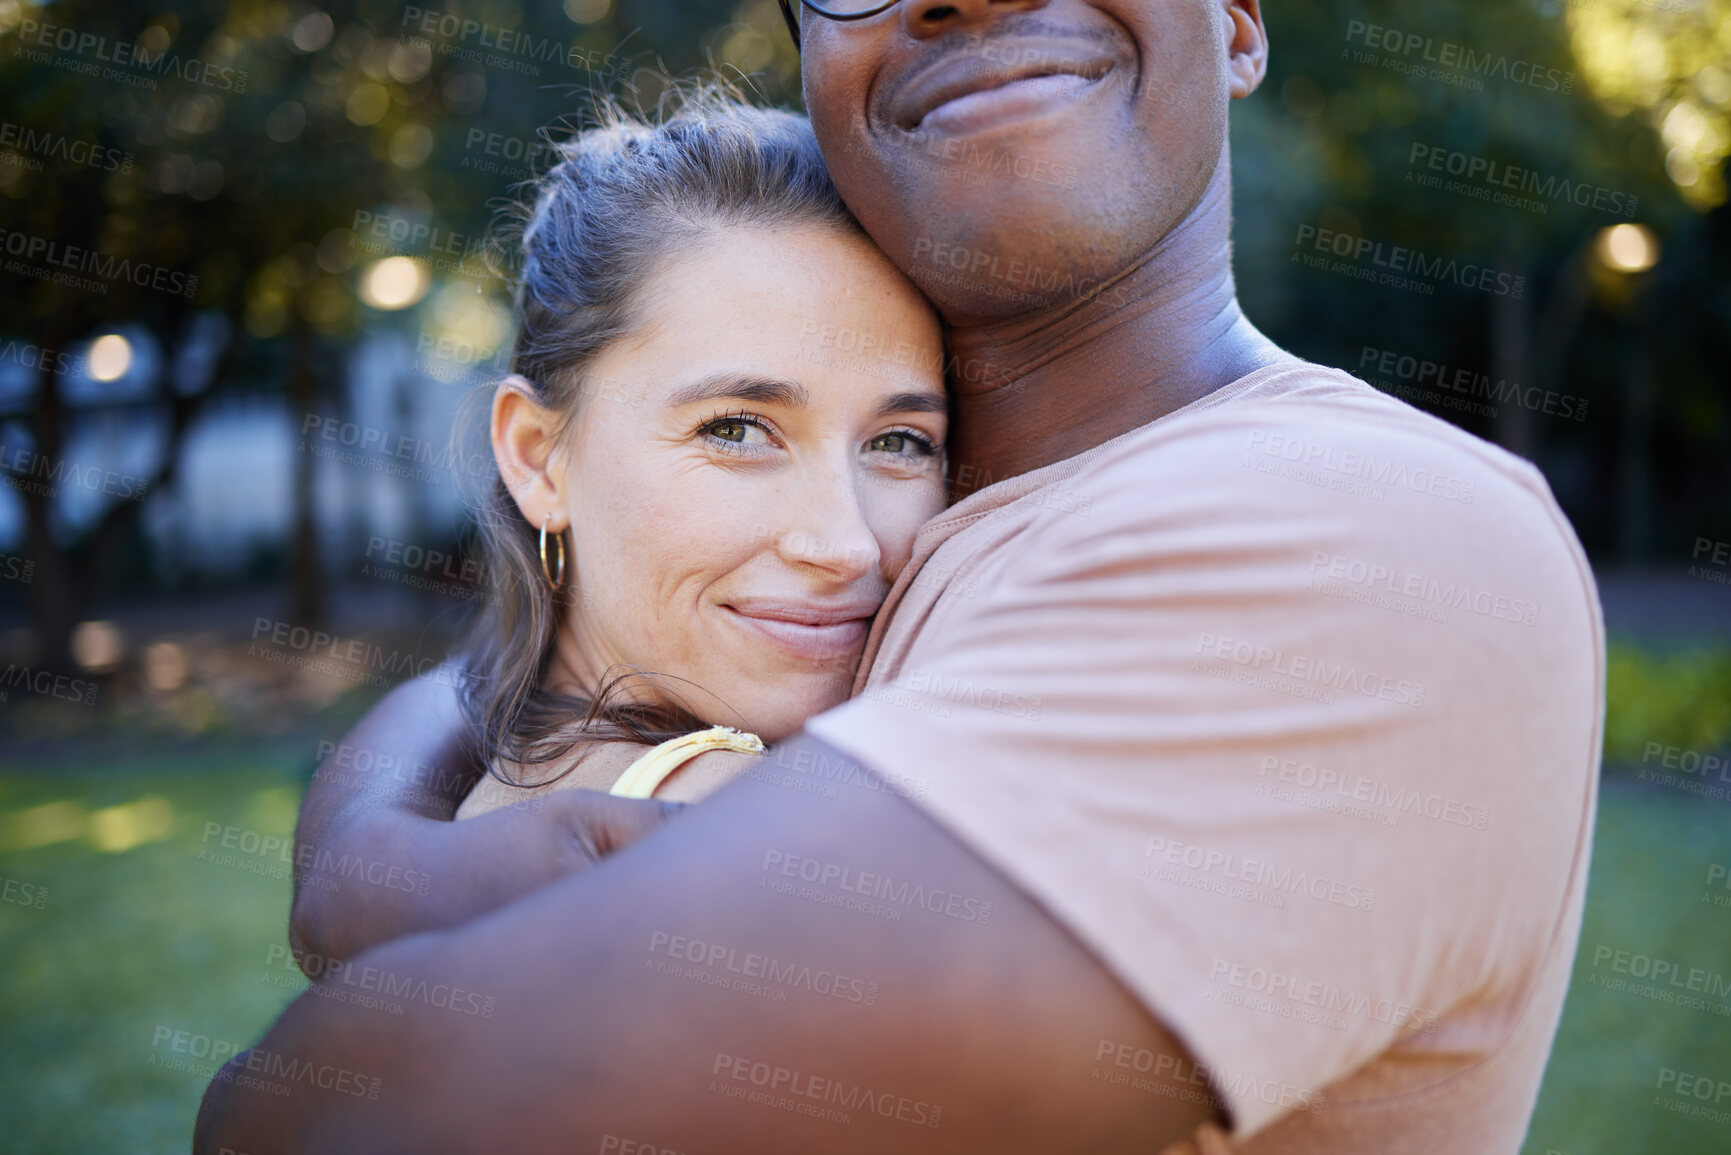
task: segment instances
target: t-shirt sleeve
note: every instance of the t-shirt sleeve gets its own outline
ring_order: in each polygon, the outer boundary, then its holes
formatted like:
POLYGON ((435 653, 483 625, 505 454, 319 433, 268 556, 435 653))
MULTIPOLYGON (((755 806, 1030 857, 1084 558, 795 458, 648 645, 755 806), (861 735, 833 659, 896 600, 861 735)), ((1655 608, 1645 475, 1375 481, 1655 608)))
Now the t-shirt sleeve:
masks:
MULTIPOLYGON (((814 734, 884 774, 920 785, 916 802, 1070 929, 1191 1052, 1242 1139, 1292 1110, 1321 1109, 1329 1086, 1392 1048, 1412 1053, 1411 1078, 1435 1077, 1426 1055, 1490 1054, 1507 1039, 1563 918, 1596 768, 1602 710, 1602 638, 1597 603, 1577 545, 1538 475, 1499 452, 1340 407, 1268 401, 1174 422, 1157 437, 1093 462, 970 577, 971 596, 941 600, 890 679, 808 724, 814 734)), ((1099 1077, 1150 1077, 1137 1056, 1108 1039, 1076 1061, 1099 1077)))

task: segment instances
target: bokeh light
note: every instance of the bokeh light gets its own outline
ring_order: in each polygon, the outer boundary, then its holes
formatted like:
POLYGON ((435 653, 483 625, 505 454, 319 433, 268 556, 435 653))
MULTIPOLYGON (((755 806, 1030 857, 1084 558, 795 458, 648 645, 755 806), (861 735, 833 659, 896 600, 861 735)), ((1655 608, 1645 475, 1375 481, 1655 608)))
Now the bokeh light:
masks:
POLYGON ((357 125, 366 126, 376 124, 382 120, 389 110, 391 102, 389 90, 379 83, 367 82, 357 86, 350 95, 345 108, 349 120, 357 125))
POLYGON ((1597 238, 1596 251, 1600 261, 1608 268, 1621 273, 1641 273, 1649 270, 1657 264, 1659 257, 1659 242, 1652 230, 1642 225, 1623 223, 1603 229, 1597 238))
POLYGON ((376 261, 368 267, 362 278, 360 291, 362 300, 375 309, 390 311, 403 309, 418 303, 426 294, 430 286, 430 276, 423 262, 404 256, 393 256, 376 261))
POLYGON ((324 47, 332 38, 334 27, 331 17, 322 11, 312 11, 296 22, 291 33, 291 39, 296 48, 305 53, 315 52, 324 47))
POLYGON ((72 635, 71 647, 74 660, 84 669, 91 672, 105 672, 118 667, 124 655, 124 642, 118 627, 111 621, 87 621, 79 625, 72 635))
POLYGON ((434 140, 432 132, 424 124, 405 124, 393 134, 389 148, 389 155, 392 163, 401 168, 415 168, 425 163, 432 151, 434 140))
POLYGON ((151 689, 161 692, 171 692, 180 688, 185 684, 190 672, 189 660, 184 649, 173 642, 161 641, 148 646, 144 655, 144 663, 146 683, 151 689))
POLYGON ((104 382, 115 381, 125 375, 133 362, 133 350, 130 342, 121 334, 106 334, 93 342, 89 352, 88 363, 89 374, 93 379, 104 382))
POLYGON ((568 17, 576 23, 586 25, 595 23, 605 18, 612 9, 612 0, 564 0, 564 10, 568 17))

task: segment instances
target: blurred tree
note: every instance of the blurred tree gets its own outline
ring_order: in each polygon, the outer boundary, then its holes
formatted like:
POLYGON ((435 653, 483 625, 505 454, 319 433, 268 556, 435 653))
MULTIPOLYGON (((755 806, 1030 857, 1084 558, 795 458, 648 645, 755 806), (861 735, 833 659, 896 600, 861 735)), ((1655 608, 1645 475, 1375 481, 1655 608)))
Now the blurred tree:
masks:
POLYGON ((1687 200, 1698 207, 1711 208, 1726 202, 1723 162, 1731 155, 1731 0, 1692 0, 1688 3, 1654 3, 1649 0, 1607 0, 1602 3, 1570 7, 1567 17, 1571 42, 1590 91, 1618 116, 1639 110, 1660 135, 1664 145, 1666 170, 1687 200))
MULTIPOLYGON (((430 281, 468 285, 467 300, 504 300, 508 287, 479 244, 502 195, 547 157, 541 128, 578 112, 588 94, 643 84, 652 101, 660 80, 638 66, 665 59, 689 68, 714 47, 690 32, 724 22, 722 4, 693 2, 617 7, 609 0, 574 0, 524 9, 509 0, 455 0, 438 6, 355 0, 318 7, 267 0, 138 6, 90 0, 37 4, 0 0, 0 101, 17 119, 0 140, 0 217, 13 261, 0 271, 6 328, 34 346, 58 351, 131 324, 156 336, 163 366, 198 363, 202 373, 156 372, 143 405, 130 391, 81 390, 79 403, 68 403, 68 387, 89 375, 66 360, 43 362, 3 415, 9 466, 26 511, 26 549, 39 577, 27 588, 46 663, 67 667, 72 629, 106 588, 115 544, 134 535, 142 501, 115 500, 91 523, 64 518, 52 485, 31 485, 30 471, 64 474, 72 427, 119 408, 141 420, 149 409, 167 417, 156 467, 140 488, 150 493, 173 483, 181 440, 214 390, 285 391, 295 417, 344 404, 342 349, 369 324, 424 297, 430 281), (391 254, 408 256, 408 287, 366 280, 391 254), (95 149, 100 163, 71 164, 63 158, 95 149), (98 275, 55 279, 70 263, 98 275), (221 326, 195 325, 202 315, 224 318, 221 326)), ((300 621, 317 620, 322 567, 313 515, 312 456, 296 459, 292 611, 300 621)), ((477 315, 461 293, 444 293, 432 329, 470 332, 477 315)))
MULTIPOLYGON (((1309 356, 1376 377, 1365 350, 1389 350, 1486 376, 1491 390, 1519 385, 1533 398, 1552 390, 1588 401, 1590 421, 1562 421, 1517 401, 1494 404, 1495 418, 1448 405, 1438 390, 1409 399, 1535 460, 1546 470, 1590 547, 1617 540, 1618 488, 1643 487, 1640 464, 1631 460, 1627 419, 1650 405, 1654 438, 1688 417, 1677 400, 1692 388, 1649 338, 1653 317, 1687 305, 1667 262, 1689 263, 1678 240, 1699 226, 1698 208, 1680 196, 1664 138, 1637 102, 1604 100, 1601 70, 1576 57, 1589 14, 1655 8, 1638 0, 1597 0, 1589 6, 1534 0, 1488 5, 1452 0, 1416 7, 1387 0, 1325 0, 1317 4, 1267 6, 1272 48, 1270 74, 1261 94, 1234 107, 1239 266, 1247 309, 1279 339, 1309 356), (1519 292, 1482 292, 1447 283, 1424 295, 1304 266, 1295 237, 1307 225, 1521 277, 1519 292), (1607 227, 1630 222, 1652 228, 1665 262, 1655 273, 1616 272, 1605 266, 1600 242, 1607 227)), ((1726 28, 1725 0, 1702 0, 1688 20, 1648 20, 1643 43, 1669 60, 1702 63, 1701 52, 1684 48, 1707 31, 1709 44, 1726 28)), ((1723 110, 1727 98, 1710 72, 1691 90, 1723 110)), ((1696 494, 1677 520, 1695 523, 1707 516, 1696 494)), ((1653 468, 1668 471, 1683 463, 1652 451, 1653 468)), ((1697 295, 1706 288, 1696 261, 1687 281, 1697 295)), ((1673 546, 1682 531, 1673 527, 1658 536, 1673 546)))
MULTIPOLYGON (((24 387, 0 386, 0 442, 26 515, 26 548, 40 575, 26 590, 50 660, 65 664, 71 629, 109 589, 139 531, 141 501, 116 500, 90 517, 33 483, 32 469, 64 469, 81 430, 118 416, 161 445, 144 481, 150 493, 175 484, 179 442, 219 391, 276 393, 294 416, 341 413, 351 350, 362 335, 389 325, 476 352, 474 364, 508 340, 509 271, 479 240, 596 92, 622 92, 652 106, 669 72, 711 65, 750 79, 767 101, 798 103, 798 62, 774 0, 272 0, 0 1, 0 218, 6 347, 75 352, 102 334, 130 334, 139 354, 128 374, 104 383, 66 357, 32 360, 24 387)), ((1528 389, 1564 391, 1591 404, 1591 421, 1565 422, 1506 401, 1495 419, 1438 406, 1437 413, 1528 454, 1544 467, 1590 548, 1611 544, 1618 507, 1653 513, 1658 546, 1721 523, 1731 443, 1721 349, 1727 328, 1724 213, 1701 216, 1722 184, 1713 166, 1731 147, 1727 0, 1663 6, 1636 0, 1395 3, 1391 0, 1325 0, 1267 7, 1274 53, 1268 85, 1234 110, 1239 278, 1250 314, 1290 348, 1365 373, 1364 349, 1399 351, 1528 389), (1428 297, 1303 267, 1294 238, 1305 225, 1487 266, 1524 279, 1519 297, 1442 284, 1428 297), (1598 245, 1607 225, 1650 225, 1664 257, 1651 274, 1608 271, 1598 245), (1486 170, 1519 184, 1517 203, 1498 203, 1486 170)), ((291 566, 297 619, 317 617, 321 576, 311 454, 297 456, 291 566)))

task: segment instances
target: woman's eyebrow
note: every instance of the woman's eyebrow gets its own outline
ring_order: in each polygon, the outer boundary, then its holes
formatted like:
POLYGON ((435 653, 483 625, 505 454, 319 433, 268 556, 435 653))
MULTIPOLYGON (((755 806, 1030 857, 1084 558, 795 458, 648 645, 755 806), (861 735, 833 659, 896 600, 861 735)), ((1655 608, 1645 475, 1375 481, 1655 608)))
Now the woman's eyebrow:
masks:
POLYGON ((668 408, 676 408, 701 401, 732 400, 789 408, 800 408, 809 404, 809 393, 803 386, 793 383, 738 374, 723 373, 711 376, 675 390, 666 401, 668 408))
POLYGON ((947 413, 947 400, 943 395, 929 392, 901 392, 889 396, 879 403, 873 414, 874 418, 885 418, 905 413, 947 413))

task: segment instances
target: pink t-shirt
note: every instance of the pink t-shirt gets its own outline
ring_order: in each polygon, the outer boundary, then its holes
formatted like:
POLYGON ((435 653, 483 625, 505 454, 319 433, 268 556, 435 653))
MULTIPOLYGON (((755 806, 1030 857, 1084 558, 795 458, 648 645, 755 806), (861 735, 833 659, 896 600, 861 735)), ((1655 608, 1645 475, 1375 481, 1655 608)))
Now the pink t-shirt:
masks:
POLYGON ((1230 1139, 1209 1125, 1183 1149, 1436 1155, 1517 1152, 1530 1117, 1567 987, 1584 901, 1603 717, 1603 632, 1594 584, 1576 540, 1539 474, 1523 461, 1328 368, 1290 364, 1259 371, 1171 415, 1070 459, 973 493, 927 526, 873 631, 859 697, 809 722, 809 731, 896 781, 945 827, 1066 925, 1189 1050, 1199 1068, 1173 1070, 1113 1038, 1077 1060, 1083 1073, 1134 1094, 1216 1094, 1228 1109, 1230 1139))

